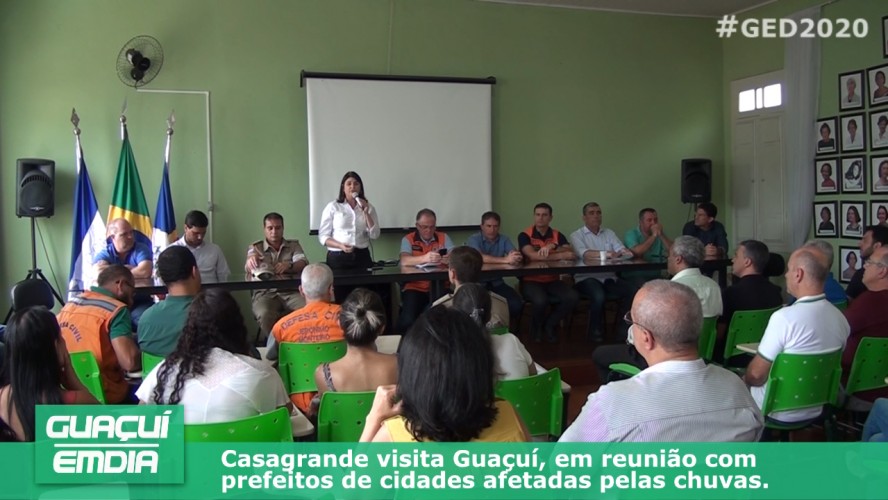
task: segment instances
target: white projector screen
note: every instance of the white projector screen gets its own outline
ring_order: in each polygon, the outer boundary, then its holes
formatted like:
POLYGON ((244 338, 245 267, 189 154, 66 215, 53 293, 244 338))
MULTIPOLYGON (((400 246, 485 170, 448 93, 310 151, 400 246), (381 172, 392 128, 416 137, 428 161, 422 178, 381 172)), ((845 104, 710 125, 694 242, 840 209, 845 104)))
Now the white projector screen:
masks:
POLYGON ((307 99, 310 201, 310 230, 316 234, 324 206, 337 197, 342 176, 348 171, 356 171, 362 178, 367 198, 376 208, 382 229, 414 228, 416 212, 425 207, 436 211, 438 227, 478 226, 482 213, 492 208, 491 182, 491 119, 492 79, 486 80, 444 81, 412 80, 407 77, 381 77, 303 73, 307 99))

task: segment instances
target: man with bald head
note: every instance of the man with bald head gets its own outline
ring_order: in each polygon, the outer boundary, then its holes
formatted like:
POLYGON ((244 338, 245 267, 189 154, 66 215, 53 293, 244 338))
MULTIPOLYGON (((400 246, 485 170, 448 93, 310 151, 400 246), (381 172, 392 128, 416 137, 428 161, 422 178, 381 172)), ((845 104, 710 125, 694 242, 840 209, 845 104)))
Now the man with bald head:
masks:
MULTIPOLYGON (((834 262, 834 250, 832 244, 825 240, 816 239, 806 242, 803 247, 815 252, 821 263, 827 269, 827 274, 824 283, 824 293, 827 301, 834 304, 846 302, 847 296, 844 289, 835 278, 831 270, 834 262)), ((790 304, 794 301, 796 296, 791 294, 790 304)))
POLYGON ((735 374, 715 365, 707 365, 699 356, 697 346, 703 318, 701 303, 695 292, 687 286, 673 281, 656 280, 648 282, 636 295, 627 319, 635 348, 645 359, 649 367, 630 379, 602 385, 597 392, 590 395, 579 416, 561 437, 559 441, 574 442, 709 442, 756 441, 761 433, 763 421, 760 411, 741 380, 735 374))
MULTIPOLYGON (((794 303, 775 312, 770 319, 755 356, 748 366, 744 379, 759 407, 763 404, 769 374, 772 365, 780 353, 805 354, 824 353, 842 349, 850 332, 848 321, 835 306, 826 300, 824 286, 828 273, 822 254, 814 248, 806 245, 794 252, 790 257, 785 276, 788 293, 798 298, 794 303)), ((792 423, 817 418, 823 409, 816 407, 806 409, 775 412, 765 417, 779 422, 792 423)))
MULTIPOLYGON (((134 230, 130 223, 124 218, 117 218, 110 222, 107 229, 108 239, 106 247, 95 256, 93 262, 97 275, 104 269, 111 265, 122 265, 129 269, 135 279, 151 277, 153 272, 153 255, 149 246, 135 240, 134 230)), ((142 313, 154 303, 149 295, 137 294, 134 299, 130 312, 133 327, 135 331, 142 313)))

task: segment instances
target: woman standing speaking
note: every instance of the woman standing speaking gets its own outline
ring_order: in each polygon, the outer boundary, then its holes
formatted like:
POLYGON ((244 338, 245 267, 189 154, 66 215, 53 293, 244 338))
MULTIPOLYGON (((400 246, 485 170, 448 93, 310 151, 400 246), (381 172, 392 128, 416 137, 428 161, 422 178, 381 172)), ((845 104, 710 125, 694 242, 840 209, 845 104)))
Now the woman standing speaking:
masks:
POLYGON ((322 213, 319 230, 319 241, 328 249, 326 263, 334 270, 365 270, 373 265, 369 248, 371 240, 380 237, 380 227, 375 209, 366 198, 362 180, 357 173, 350 171, 343 176, 340 186, 338 198, 327 205, 322 213))

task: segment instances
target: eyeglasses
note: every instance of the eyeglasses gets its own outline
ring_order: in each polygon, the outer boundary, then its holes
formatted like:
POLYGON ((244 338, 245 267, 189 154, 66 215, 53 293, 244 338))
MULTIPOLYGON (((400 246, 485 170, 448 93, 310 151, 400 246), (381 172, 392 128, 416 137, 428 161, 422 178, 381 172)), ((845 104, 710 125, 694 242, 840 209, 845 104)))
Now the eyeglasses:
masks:
POLYGON ((629 326, 636 325, 637 325, 649 332, 652 336, 653 335, 653 331, 649 328, 648 327, 634 321, 631 315, 631 310, 624 315, 623 319, 629 326))
POLYGON ((883 267, 888 267, 886 264, 880 261, 876 261, 870 258, 869 258, 865 260, 864 265, 883 267))
POLYGON ((421 230, 434 230, 436 227, 436 225, 421 225, 417 224, 417 228, 421 230))

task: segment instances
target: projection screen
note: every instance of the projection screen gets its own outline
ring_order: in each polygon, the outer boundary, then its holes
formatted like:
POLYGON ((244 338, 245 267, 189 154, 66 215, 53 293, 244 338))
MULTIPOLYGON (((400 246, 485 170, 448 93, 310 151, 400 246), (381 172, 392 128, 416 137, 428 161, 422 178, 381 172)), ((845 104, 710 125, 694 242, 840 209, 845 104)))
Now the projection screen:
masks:
POLYGON ((310 230, 316 235, 323 207, 338 196, 339 185, 345 172, 354 170, 362 177, 367 199, 376 207, 382 229, 402 229, 414 226, 416 211, 428 207, 436 212, 439 227, 478 226, 482 213, 492 207, 491 182, 491 104, 493 79, 472 79, 323 74, 303 72, 307 97, 310 203, 310 230))

